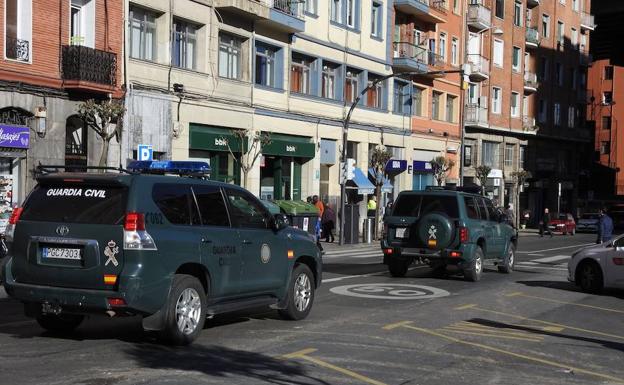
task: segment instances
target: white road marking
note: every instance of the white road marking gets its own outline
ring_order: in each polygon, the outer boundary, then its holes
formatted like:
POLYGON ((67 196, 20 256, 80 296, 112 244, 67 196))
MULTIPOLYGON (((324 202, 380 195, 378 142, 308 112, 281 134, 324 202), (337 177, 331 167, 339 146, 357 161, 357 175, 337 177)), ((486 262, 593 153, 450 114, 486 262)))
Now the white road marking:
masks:
POLYGON ((532 262, 541 263, 547 263, 565 260, 570 258, 570 255, 558 255, 554 256, 537 259, 532 260, 532 262))
POLYGON ((558 271, 567 272, 567 268, 563 267, 558 267, 538 266, 530 266, 520 265, 516 264, 516 270, 526 269, 553 270, 558 271))
POLYGON ((390 283, 374 283, 370 284, 358 284, 334 287, 330 289, 332 293, 349 296, 362 298, 400 300, 426 299, 443 297, 451 295, 448 291, 430 286, 390 283))
POLYGON ((527 255, 531 256, 545 256, 545 254, 544 254, 543 254, 532 253, 527 255))
POLYGON ((528 261, 524 261, 522 262, 517 262, 518 265, 539 265, 539 263, 535 262, 528 261))
POLYGON ((561 250, 565 249, 574 248, 580 248, 591 245, 596 244, 594 243, 585 243, 587 244, 582 244, 569 246, 554 248, 540 250, 526 251, 519 251, 516 253, 523 254, 528 254, 539 253, 549 251, 561 250))
MULTIPOLYGON (((376 272, 365 274, 357 275, 353 275, 340 277, 325 279, 322 280, 322 283, 326 283, 335 282, 348 279, 357 278, 361 278, 373 276, 382 276, 387 274, 389 272, 385 271, 380 271, 382 272, 376 272)), ((428 266, 418 266, 410 268, 409 267, 408 271, 412 271, 412 270, 424 268, 428 268, 428 266)))

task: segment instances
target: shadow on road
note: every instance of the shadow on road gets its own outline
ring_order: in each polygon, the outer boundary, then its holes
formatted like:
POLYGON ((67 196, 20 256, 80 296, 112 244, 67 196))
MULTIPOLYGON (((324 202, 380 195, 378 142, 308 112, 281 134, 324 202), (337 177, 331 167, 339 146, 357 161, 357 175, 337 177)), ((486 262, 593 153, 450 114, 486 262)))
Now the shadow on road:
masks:
MULTIPOLYGON (((516 281, 516 283, 522 284, 531 287, 541 287, 545 288, 561 290, 574 292, 583 293, 583 291, 571 282, 563 281, 516 281)), ((600 293, 595 295, 609 296, 614 297, 620 299, 624 299, 624 291, 621 291, 609 289, 605 289, 600 293)))
POLYGON ((329 383, 306 374, 305 368, 299 363, 280 359, 257 353, 231 349, 219 346, 203 346, 195 344, 188 347, 177 348, 148 344, 138 344, 125 350, 125 354, 142 366, 151 369, 170 369, 179 371, 200 372, 207 376, 224 378, 238 376, 247 378, 246 383, 254 384, 259 382, 277 384, 314 385, 314 384, 329 385, 329 383))

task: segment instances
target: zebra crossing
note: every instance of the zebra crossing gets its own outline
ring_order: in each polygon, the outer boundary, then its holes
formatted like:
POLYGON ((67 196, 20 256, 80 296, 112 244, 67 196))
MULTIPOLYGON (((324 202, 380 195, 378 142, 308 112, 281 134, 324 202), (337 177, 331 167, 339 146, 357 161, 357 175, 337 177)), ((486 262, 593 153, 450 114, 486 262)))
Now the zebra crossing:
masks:
POLYGON ((343 258, 345 257, 361 259, 366 258, 373 258, 377 257, 382 258, 383 254, 379 244, 375 243, 376 244, 354 245, 346 245, 339 248, 335 247, 335 246, 331 248, 327 247, 324 252, 323 259, 330 259, 343 258))
MULTIPOLYGON (((545 257, 540 258, 532 259, 528 261, 517 261, 515 265, 517 268, 538 269, 556 270, 563 271, 567 271, 567 265, 570 255, 557 255, 553 256, 545 257)), ((543 256, 543 254, 536 254, 527 254, 531 257, 543 256)))

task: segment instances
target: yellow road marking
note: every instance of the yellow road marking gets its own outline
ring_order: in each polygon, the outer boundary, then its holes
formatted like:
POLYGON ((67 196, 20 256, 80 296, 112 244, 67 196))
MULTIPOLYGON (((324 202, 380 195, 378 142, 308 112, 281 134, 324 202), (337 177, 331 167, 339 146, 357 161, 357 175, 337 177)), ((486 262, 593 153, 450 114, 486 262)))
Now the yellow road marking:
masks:
POLYGON ((393 324, 389 324, 383 327, 384 330, 390 330, 412 323, 411 321, 401 321, 403 322, 398 322, 393 324))
POLYGON ((468 305, 459 306, 461 307, 456 307, 455 310, 463 310, 477 306, 477 304, 466 304, 468 305))
POLYGON ((388 385, 383 383, 359 374, 350 370, 342 368, 337 366, 313 357, 307 355, 314 352, 318 350, 313 348, 309 348, 281 356, 286 359, 300 359, 308 361, 318 366, 335 371, 358 380, 368 384, 375 385, 388 385))
POLYGON ((538 363, 568 370, 572 370, 577 373, 582 373, 591 376, 624 383, 624 379, 615 377, 610 375, 596 372, 572 366, 549 360, 513 352, 479 343, 467 341, 430 330, 414 326, 410 322, 406 323, 404 322, 401 326, 409 329, 418 331, 423 333, 441 338, 452 342, 480 348, 487 350, 538 363))
POLYGON ((527 337, 507 335, 491 334, 486 332, 465 330, 461 329, 449 328, 445 328, 441 329, 437 329, 440 331, 444 331, 463 334, 470 335, 492 338, 508 339, 515 340, 519 340, 533 342, 539 342, 543 341, 543 338, 537 337, 527 337))
POLYGON ((566 328, 554 326, 545 326, 547 327, 543 327, 542 330, 550 332, 560 332, 564 330, 566 328))
POLYGON ((510 331, 500 330, 496 328, 490 328, 486 329, 480 328, 472 328, 460 326, 448 326, 443 328, 449 330, 454 330, 470 332, 479 333, 487 333, 491 335, 511 336, 518 337, 522 337, 532 339, 538 339, 542 340, 543 338, 542 336, 520 331, 516 332, 510 331))
POLYGON ((611 312, 615 313, 624 314, 624 310, 621 310, 603 307, 585 304, 581 304, 572 302, 546 298, 535 296, 530 295, 519 292, 517 293, 513 293, 505 295, 509 297, 514 296, 519 296, 527 298, 536 299, 547 302, 562 304, 580 307, 611 312))
POLYGON ((507 297, 513 297, 518 296, 522 294, 522 292, 515 292, 511 293, 504 295, 507 297))
POLYGON ((470 308, 478 311, 491 313, 517 319, 522 320, 543 324, 550 326, 572 330, 578 331, 580 332, 598 335, 613 338, 624 340, 624 336, 616 335, 608 333, 575 327, 568 325, 551 322, 537 319, 530 318, 514 314, 508 313, 487 309, 481 308, 476 306, 470 308))

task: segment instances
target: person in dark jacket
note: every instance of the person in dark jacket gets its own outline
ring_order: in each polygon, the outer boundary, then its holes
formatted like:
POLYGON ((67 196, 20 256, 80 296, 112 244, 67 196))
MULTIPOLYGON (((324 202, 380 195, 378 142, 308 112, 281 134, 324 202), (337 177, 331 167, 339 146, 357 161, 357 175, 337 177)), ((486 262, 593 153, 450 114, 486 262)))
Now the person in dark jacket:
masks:
POLYGON ((613 226, 613 222, 611 218, 607 215, 607 211, 604 207, 600 211, 600 216, 598 228, 598 234, 596 242, 597 244, 602 243, 608 242, 612 239, 613 226))
POLYGON ((539 228, 540 237, 544 237, 543 236, 547 231, 552 239, 553 235, 549 227, 550 218, 549 209, 545 207, 544 212, 544 213, 540 222, 540 230, 539 228))
POLYGON ((332 207, 328 204, 326 204, 323 213, 321 220, 322 226, 322 232, 325 237, 326 242, 334 243, 334 236, 333 231, 335 227, 336 220, 336 216, 335 212, 332 207))

